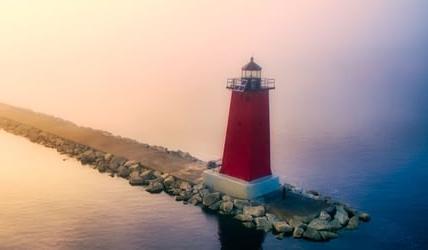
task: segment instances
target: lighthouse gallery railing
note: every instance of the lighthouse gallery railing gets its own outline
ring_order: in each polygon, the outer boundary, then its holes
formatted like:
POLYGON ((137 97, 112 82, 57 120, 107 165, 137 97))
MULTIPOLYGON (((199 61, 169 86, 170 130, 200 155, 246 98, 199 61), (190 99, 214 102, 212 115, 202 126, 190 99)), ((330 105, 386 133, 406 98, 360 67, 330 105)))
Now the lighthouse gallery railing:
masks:
POLYGON ((241 91, 248 90, 249 88, 253 90, 265 90, 274 89, 275 87, 275 79, 266 78, 258 79, 254 79, 236 78, 232 78, 227 80, 227 84, 226 88, 237 91, 241 91), (256 89, 250 88, 250 86, 254 86, 254 84, 259 85, 256 89))

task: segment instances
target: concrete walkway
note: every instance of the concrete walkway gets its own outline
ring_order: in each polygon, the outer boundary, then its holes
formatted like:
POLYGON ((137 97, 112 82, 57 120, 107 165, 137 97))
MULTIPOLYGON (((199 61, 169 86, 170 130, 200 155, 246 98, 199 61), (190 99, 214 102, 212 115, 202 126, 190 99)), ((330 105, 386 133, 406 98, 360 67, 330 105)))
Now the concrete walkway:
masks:
POLYGON ((206 168, 206 163, 202 161, 194 159, 181 157, 177 154, 153 148, 133 140, 112 135, 106 132, 78 126, 70 122, 54 117, 24 109, 15 107, 0 103, 0 116, 9 119, 28 125, 80 144, 86 145, 101 151, 124 157, 131 160, 137 160, 147 167, 164 172, 168 173, 174 176, 193 183, 201 182, 202 178, 202 173, 206 168))

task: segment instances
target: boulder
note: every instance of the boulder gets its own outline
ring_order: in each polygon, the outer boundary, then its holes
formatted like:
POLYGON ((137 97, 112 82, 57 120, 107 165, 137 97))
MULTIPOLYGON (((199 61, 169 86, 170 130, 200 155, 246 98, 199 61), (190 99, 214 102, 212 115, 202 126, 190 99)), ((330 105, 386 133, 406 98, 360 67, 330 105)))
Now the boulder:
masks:
POLYGON ((118 171, 118 175, 123 178, 127 178, 129 176, 130 172, 130 170, 126 167, 122 165, 122 166, 119 167, 117 171, 118 171))
POLYGON ((143 185, 144 183, 144 179, 140 176, 139 172, 135 171, 133 173, 132 171, 129 177, 129 181, 130 185, 143 185))
POLYGON ((179 188, 182 190, 189 191, 193 190, 192 189, 191 183, 190 185, 188 182, 184 181, 183 180, 180 184, 179 188))
POLYGON ((205 195, 203 198, 203 205, 208 207, 212 205, 221 199, 221 194, 218 192, 213 192, 215 193, 210 193, 205 195))
POLYGON ((309 240, 316 241, 321 241, 323 240, 319 232, 319 231, 316 230, 310 227, 309 227, 304 231, 303 236, 303 237, 309 240))
POLYGON ((164 188, 163 184, 159 181, 151 181, 147 187, 146 186, 146 191, 150 193, 160 193, 162 192, 164 188))
POLYGON ((370 215, 367 213, 363 213, 365 212, 361 213, 358 215, 359 219, 360 220, 364 222, 366 222, 370 221, 370 215))
POLYGON ((293 235, 294 238, 302 238, 304 233, 306 229, 306 225, 305 224, 302 224, 298 225, 298 226, 294 228, 293 235))
POLYGON ((220 207, 220 210, 225 214, 230 214, 232 212, 233 208, 233 202, 229 201, 224 201, 223 199, 223 202, 220 207))
POLYGON ((265 215, 265 210, 264 206, 244 206, 243 209, 243 213, 247 215, 249 215, 255 217, 260 217, 265 215))
POLYGON ((255 227, 254 223, 252 222, 243 222, 242 225, 247 228, 250 228, 251 229, 255 227))
POLYGON ((210 210, 219 210, 220 207, 222 203, 222 201, 220 200, 214 203, 208 207, 210 210))
POLYGON ((236 214, 238 215, 234 216, 234 218, 240 221, 245 222, 251 222, 253 219, 253 217, 249 215, 241 214, 236 214))
POLYGON ((117 156, 113 156, 110 162, 110 166, 109 166, 111 170, 116 171, 118 170, 116 169, 118 169, 120 165, 124 164, 126 161, 126 159, 122 157, 117 156))
POLYGON ((190 198, 189 202, 194 205, 197 205, 202 202, 202 196, 201 198, 200 194, 195 194, 190 198))
POLYGON ((330 214, 326 211, 324 211, 324 210, 320 212, 319 219, 328 221, 332 219, 331 218, 330 214))
POLYGON ((336 213, 334 217, 335 221, 336 220, 343 226, 347 224, 349 220, 348 214, 344 208, 345 207, 338 205, 340 206, 336 206, 336 213))
POLYGON ((222 200, 225 201, 229 201, 233 202, 233 200, 230 196, 226 195, 223 195, 222 200))
POLYGON ((334 231, 338 230, 338 229, 342 228, 342 227, 341 223, 337 220, 335 219, 331 221, 323 220, 319 218, 317 218, 313 220, 308 224, 308 227, 313 229, 315 230, 334 231))
POLYGON ((236 199, 232 202, 234 202, 234 206, 238 209, 242 210, 244 207, 245 206, 250 206, 250 202, 248 200, 244 200, 236 199))
POLYGON ((354 229, 358 228, 359 224, 359 220, 358 216, 353 216, 349 221, 346 228, 350 230, 354 230, 354 229))
POLYGON ((140 175, 140 176, 144 181, 148 181, 156 179, 156 177, 153 173, 155 172, 152 170, 147 170, 143 171, 140 175))
POLYGON ((316 241, 326 241, 335 238, 337 238, 337 234, 332 232, 326 231, 318 231, 312 228, 308 227, 303 234, 303 237, 309 240, 316 241))
POLYGON ((283 233, 288 234, 292 233, 294 228, 291 226, 285 221, 277 221, 273 223, 273 227, 276 232, 279 233, 283 233))
POLYGON ((169 188, 170 187, 171 187, 175 184, 175 180, 174 176, 167 176, 164 180, 164 182, 163 182, 165 186, 169 188))
POLYGON ((264 217, 258 217, 254 219, 254 221, 256 225, 256 229, 258 230, 262 230, 266 232, 270 231, 272 229, 272 225, 269 221, 267 217, 263 216, 264 217))

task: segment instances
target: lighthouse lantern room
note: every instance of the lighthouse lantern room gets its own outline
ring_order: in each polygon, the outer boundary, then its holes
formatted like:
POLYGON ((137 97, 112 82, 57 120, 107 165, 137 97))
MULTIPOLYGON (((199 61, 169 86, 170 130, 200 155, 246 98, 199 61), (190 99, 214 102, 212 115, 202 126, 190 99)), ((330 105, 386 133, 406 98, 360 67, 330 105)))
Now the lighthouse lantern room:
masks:
POLYGON ((251 58, 250 62, 242 67, 241 78, 236 78, 228 79, 226 87, 232 91, 228 122, 224 147, 222 165, 219 171, 213 170, 208 170, 204 172, 204 180, 205 184, 213 189, 238 198, 251 199, 276 191, 279 187, 278 177, 272 176, 270 157, 270 132, 269 109, 269 90, 274 89, 275 85, 274 79, 262 78, 261 75, 262 68, 251 58))

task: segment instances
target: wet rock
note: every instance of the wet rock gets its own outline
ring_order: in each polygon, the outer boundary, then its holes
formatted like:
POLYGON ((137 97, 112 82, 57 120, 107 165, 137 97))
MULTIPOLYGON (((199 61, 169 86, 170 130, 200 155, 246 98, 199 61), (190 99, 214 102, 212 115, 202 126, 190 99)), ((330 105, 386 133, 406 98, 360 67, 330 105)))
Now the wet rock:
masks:
POLYGON ((129 181, 130 185, 143 185, 144 183, 144 179, 140 176, 139 172, 135 171, 133 173, 132 171, 129 177, 129 181))
POLYGON ((140 175, 140 176, 144 181, 148 182, 148 181, 156 179, 156 175, 155 177, 154 172, 153 170, 147 170, 143 171, 140 175))
POLYGON ((316 230, 310 227, 309 227, 304 231, 303 236, 305 238, 314 241, 321 241, 323 240, 319 232, 319 231, 316 230))
MULTIPOLYGON (((223 195, 222 200, 225 201, 229 201, 233 202, 233 200, 230 196, 226 195, 223 195)), ((233 203, 232 204, 233 206, 233 203)))
POLYGON ((324 211, 321 211, 319 217, 319 219, 328 221, 331 220, 331 216, 328 212, 324 211))
POLYGON ((114 170, 112 171, 117 171, 117 169, 118 169, 120 165, 124 164, 126 161, 126 159, 122 157, 114 156, 113 156, 110 163, 110 169, 114 170))
POLYGON ((237 214, 238 215, 234 216, 235 219, 243 222, 250 222, 254 219, 253 218, 251 215, 237 214))
POLYGON ((306 225, 305 224, 302 224, 298 225, 298 226, 294 228, 293 235, 294 238, 302 238, 304 233, 306 229, 306 225))
POLYGON ((169 188, 173 186, 175 183, 175 177, 173 176, 169 176, 164 179, 164 183, 165 187, 169 188))
POLYGON ((279 233, 289 234, 292 233, 294 228, 291 226, 285 221, 277 221, 273 223, 273 227, 276 232, 279 233))
POLYGON ((324 241, 329 241, 327 240, 333 239, 338 237, 337 233, 332 232, 328 231, 319 231, 319 233, 324 241))
POLYGON ((336 207, 334 206, 330 206, 328 207, 323 211, 327 212, 332 218, 335 214, 336 212, 336 207))
POLYGON ((233 208, 233 202, 229 201, 224 201, 223 199, 223 202, 220 207, 220 210, 225 214, 230 214, 232 212, 233 208))
POLYGON ((249 229, 255 228, 255 224, 252 222, 243 222, 242 225, 247 228, 251 228, 249 229))
POLYGON ((303 235, 303 237, 309 240, 316 241, 326 241, 337 237, 337 234, 332 232, 326 231, 318 231, 312 228, 308 227, 305 231, 303 235))
POLYGON ((358 216, 353 216, 349 221, 346 228, 350 230, 354 230, 354 229, 358 228, 359 224, 359 220, 358 216))
POLYGON ((264 206, 244 206, 243 209, 243 213, 247 215, 249 215, 255 217, 260 217, 265 215, 265 210, 264 206))
POLYGON ((180 184, 179 188, 182 190, 189 191, 193 190, 192 189, 191 183, 190 185, 188 182, 184 181, 183 180, 180 184))
POLYGON ((367 213, 363 213, 365 212, 361 213, 358 215, 359 219, 360 220, 364 222, 367 222, 371 220, 369 219, 371 219, 369 214, 367 213))
POLYGON ((118 169, 118 176, 122 177, 123 178, 127 178, 129 176, 130 172, 130 170, 126 167, 122 165, 122 167, 121 165, 118 169))
POLYGON ((210 193, 205 195, 203 198, 203 205, 208 207, 212 205, 221 199, 221 194, 218 192, 213 192, 215 193, 210 193))
POLYGON ((270 231, 272 229, 272 225, 269 221, 265 216, 261 217, 258 217, 254 219, 254 220, 256 227, 257 230, 262 230, 266 232, 270 231))
POLYGON ((157 180, 153 180, 155 181, 150 181, 149 185, 146 187, 146 191, 150 193, 160 193, 162 192, 164 188, 163 184, 159 181, 157 180))
POLYGON ((189 201, 192 205, 197 205, 201 203, 202 201, 202 196, 201 198, 200 194, 194 194, 189 201))
POLYGON ((319 218, 317 218, 313 220, 308 224, 308 227, 313 229, 316 230, 334 231, 338 230, 343 227, 342 226, 341 223, 337 220, 335 219, 331 221, 323 220, 319 218))
POLYGON ((234 206, 238 209, 242 210, 244 207, 245 206, 250 206, 250 202, 248 200, 244 200, 236 199, 232 202, 234 202, 234 206))
POLYGON ((347 224, 349 220, 348 214, 344 208, 343 206, 336 206, 336 213, 334 217, 335 221, 336 220, 343 226, 347 224))
POLYGON ((212 210, 219 210, 220 207, 222 203, 222 201, 220 200, 216 202, 209 206, 208 208, 212 210))

